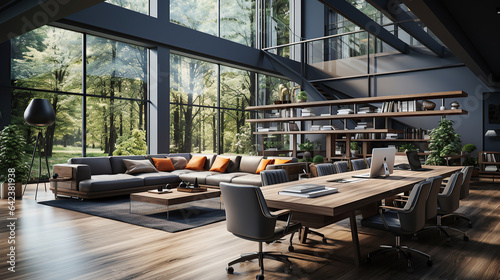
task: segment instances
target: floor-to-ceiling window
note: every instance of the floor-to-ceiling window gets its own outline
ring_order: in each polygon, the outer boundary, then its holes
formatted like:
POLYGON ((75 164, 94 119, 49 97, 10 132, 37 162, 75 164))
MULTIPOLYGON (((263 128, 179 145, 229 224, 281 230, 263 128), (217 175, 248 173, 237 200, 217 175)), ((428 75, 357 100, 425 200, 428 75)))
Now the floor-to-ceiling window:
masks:
POLYGON ((66 162, 68 158, 85 155, 94 156, 146 153, 146 106, 148 99, 147 88, 147 48, 92 36, 55 27, 45 26, 32 31, 11 40, 11 46, 12 114, 12 123, 21 125, 31 146, 26 149, 31 150, 37 132, 35 128, 26 125, 23 118, 24 111, 32 98, 44 98, 50 101, 56 114, 56 121, 53 125, 42 129, 50 164, 66 162), (86 138, 81 138, 86 126, 86 138))
POLYGON ((111 4, 125 8, 131 10, 144 14, 149 14, 149 0, 106 0, 106 2, 111 4))

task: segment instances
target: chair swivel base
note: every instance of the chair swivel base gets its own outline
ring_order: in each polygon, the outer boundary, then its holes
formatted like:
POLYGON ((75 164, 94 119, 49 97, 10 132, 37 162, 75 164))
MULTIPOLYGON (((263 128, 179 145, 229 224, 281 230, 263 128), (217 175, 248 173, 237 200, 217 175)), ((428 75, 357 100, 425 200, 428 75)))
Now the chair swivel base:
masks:
MULTIPOLYGON (((418 233, 428 230, 432 229, 436 229, 439 230, 440 234, 442 233, 446 235, 447 237, 447 241, 451 241, 451 238, 449 234, 446 230, 450 230, 458 232, 463 235, 463 240, 468 242, 469 238, 466 232, 460 230, 455 228, 446 226, 442 226, 442 218, 449 216, 453 216, 455 213, 452 214, 441 216, 437 216, 437 225, 429 226, 425 227, 420 231, 418 233)), ((414 239, 417 239, 417 233, 414 234, 414 239)))
POLYGON ((471 228, 472 228, 472 223, 470 219, 468 217, 461 213, 457 213, 456 212, 442 216, 442 218, 451 217, 464 219, 464 220, 468 221, 468 227, 471 228))
POLYGON ((396 251, 398 254, 398 256, 403 255, 407 261, 408 266, 407 271, 411 273, 413 270, 411 260, 414 256, 410 253, 416 253, 428 259, 426 263, 430 268, 433 264, 430 255, 415 249, 400 245, 400 236, 396 236, 396 245, 380 245, 380 249, 372 252, 367 255, 366 262, 369 263, 371 262, 371 256, 382 253, 386 254, 384 253, 391 251, 396 251))

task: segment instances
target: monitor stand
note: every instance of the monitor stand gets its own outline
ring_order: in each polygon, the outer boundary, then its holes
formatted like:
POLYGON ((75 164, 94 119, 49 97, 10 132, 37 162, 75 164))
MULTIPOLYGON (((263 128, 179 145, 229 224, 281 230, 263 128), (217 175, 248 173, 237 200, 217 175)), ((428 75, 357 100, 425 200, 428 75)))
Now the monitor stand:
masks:
POLYGON ((385 173, 385 177, 389 177, 390 175, 390 171, 388 167, 387 163, 384 159, 384 161, 383 165, 385 173))

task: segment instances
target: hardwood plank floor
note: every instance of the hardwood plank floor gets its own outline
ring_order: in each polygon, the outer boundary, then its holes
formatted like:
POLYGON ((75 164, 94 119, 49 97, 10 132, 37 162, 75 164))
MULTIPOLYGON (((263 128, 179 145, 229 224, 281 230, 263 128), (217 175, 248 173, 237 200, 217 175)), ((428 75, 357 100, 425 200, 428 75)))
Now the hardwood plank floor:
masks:
MULTIPOLYGON (((8 271, 7 256, 9 252, 8 205, 6 200, 0 200, 0 279, 230 279, 253 279, 260 272, 256 261, 234 265, 235 275, 227 275, 225 269, 227 262, 237 257, 240 253, 257 251, 257 244, 237 238, 226 231, 225 221, 177 233, 170 233, 38 204, 34 200, 34 185, 29 185, 24 199, 16 201, 16 263, 15 272, 8 271)), ((401 243, 430 254, 435 264, 430 268, 426 266, 425 259, 415 256, 413 263, 415 270, 413 274, 407 274, 405 261, 392 254, 374 256, 371 264, 364 264, 357 269, 353 264, 353 251, 348 219, 319 230, 329 238, 329 244, 322 244, 319 237, 311 236, 311 241, 305 245, 298 244, 298 237, 294 239, 295 253, 289 253, 295 268, 291 274, 285 274, 283 264, 270 260, 265 261, 265 279, 500 279, 500 185, 486 182, 472 182, 470 197, 461 202, 459 211, 470 216, 473 221, 473 228, 468 228, 466 221, 445 221, 467 231, 471 241, 465 242, 459 234, 451 233, 453 241, 449 242, 435 231, 428 231, 421 234, 418 241, 404 236, 401 243)), ((370 229, 358 225, 362 256, 378 248, 379 244, 393 244, 395 238, 389 233, 370 229)), ((287 252, 288 241, 264 245, 265 250, 287 252)), ((42 191, 38 195, 40 201, 54 199, 51 193, 42 191)))

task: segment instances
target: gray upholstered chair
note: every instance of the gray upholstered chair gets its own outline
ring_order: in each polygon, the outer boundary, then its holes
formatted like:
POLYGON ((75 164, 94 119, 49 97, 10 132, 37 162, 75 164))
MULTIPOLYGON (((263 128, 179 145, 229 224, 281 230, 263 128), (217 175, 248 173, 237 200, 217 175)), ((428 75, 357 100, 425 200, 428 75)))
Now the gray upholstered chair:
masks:
POLYGON ((334 164, 329 163, 325 163, 323 164, 319 164, 315 165, 318 177, 321 176, 331 175, 337 173, 334 164))
POLYGON ((366 169, 367 167, 365 160, 366 159, 354 159, 356 160, 352 160, 351 163, 354 171, 360 170, 362 169, 366 169))
POLYGON ((372 158, 370 157, 371 158, 366 158, 366 162, 367 168, 370 168, 371 166, 372 158))
POLYGON ((407 202, 403 208, 384 206, 379 207, 379 215, 377 215, 363 219, 360 223, 364 226, 389 231, 396 236, 396 245, 380 245, 381 249, 368 254, 367 261, 370 262, 371 258, 374 254, 383 253, 393 250, 406 257, 408 266, 408 271, 412 272, 411 256, 410 252, 416 253, 427 258, 427 265, 432 267, 432 261, 429 255, 417 250, 401 245, 400 241, 401 235, 410 234, 414 234, 423 228, 425 224, 425 219, 426 201, 431 185, 431 181, 422 181, 414 186, 411 192, 407 202))
POLYGON ((287 172, 283 169, 279 169, 275 170, 268 170, 262 171, 260 172, 262 184, 262 186, 264 186, 282 183, 289 182, 289 180, 287 172))
POLYGON ((335 168, 336 166, 337 173, 341 173, 348 172, 348 168, 349 164, 347 161, 336 161, 335 163, 334 161, 335 168))
POLYGON ((469 238, 465 232, 458 229, 446 226, 442 226, 442 218, 453 216, 455 215, 455 211, 459 208, 460 188, 463 181, 463 172, 456 172, 451 176, 446 185, 443 191, 438 195, 437 216, 437 225, 425 227, 425 230, 432 229, 437 229, 444 233, 450 241, 451 238, 446 230, 452 230, 463 234, 463 239, 468 242, 469 238))
POLYGON ((265 200, 259 187, 253 186, 245 186, 221 182, 220 188, 225 207, 227 223, 227 230, 236 236, 247 240, 254 241, 259 243, 259 251, 254 253, 246 254, 241 255, 238 259, 229 262, 226 268, 227 273, 231 274, 235 271, 232 267, 234 264, 255 259, 259 260, 260 273, 256 279, 264 279, 264 270, 263 259, 268 258, 283 262, 287 265, 287 269, 291 269, 292 264, 289 260, 287 256, 275 253, 263 252, 262 243, 275 241, 291 233, 288 251, 293 252, 292 240, 295 232, 301 228, 301 224, 291 222, 292 213, 288 210, 282 210, 272 213, 268 208, 265 200), (284 221, 277 218, 284 217, 284 221))
MULTIPOLYGON (((462 168, 461 172, 463 172, 463 179, 462 184, 460 188, 460 200, 467 198, 469 195, 470 182, 472 175, 473 167, 471 166, 466 166, 462 168)), ((461 213, 454 212, 454 213, 447 215, 450 216, 457 216, 455 217, 461 218, 467 221, 468 221, 468 226, 472 228, 472 223, 470 219, 468 217, 461 213)))

